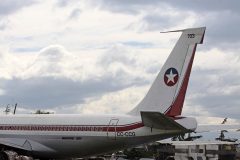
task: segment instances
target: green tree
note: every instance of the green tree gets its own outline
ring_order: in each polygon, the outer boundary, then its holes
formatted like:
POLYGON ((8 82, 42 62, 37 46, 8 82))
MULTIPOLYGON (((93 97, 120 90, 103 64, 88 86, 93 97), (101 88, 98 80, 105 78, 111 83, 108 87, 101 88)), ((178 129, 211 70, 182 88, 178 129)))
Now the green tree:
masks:
POLYGON ((50 112, 38 109, 35 113, 34 111, 34 114, 53 114, 53 112, 50 112))

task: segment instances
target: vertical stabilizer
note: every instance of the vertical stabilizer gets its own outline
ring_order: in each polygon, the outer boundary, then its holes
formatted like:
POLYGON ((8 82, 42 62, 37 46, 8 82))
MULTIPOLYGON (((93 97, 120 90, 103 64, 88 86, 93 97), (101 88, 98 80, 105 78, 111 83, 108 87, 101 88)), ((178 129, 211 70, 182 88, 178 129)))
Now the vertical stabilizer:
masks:
MULTIPOLYGON (((194 28, 182 30, 177 30, 183 32, 161 70, 144 99, 131 111, 128 113, 134 115, 139 115, 141 111, 160 112, 172 117, 176 116, 181 115, 183 105, 190 75, 195 53, 197 44, 202 44, 204 36, 205 30, 205 26, 200 28, 194 28)), ((177 31, 169 31, 171 32, 175 32, 177 31)))

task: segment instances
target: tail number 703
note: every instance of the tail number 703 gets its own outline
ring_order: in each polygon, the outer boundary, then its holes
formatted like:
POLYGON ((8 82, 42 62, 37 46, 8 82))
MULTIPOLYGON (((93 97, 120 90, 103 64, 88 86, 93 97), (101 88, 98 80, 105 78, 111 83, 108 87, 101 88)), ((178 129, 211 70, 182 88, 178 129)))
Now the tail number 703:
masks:
POLYGON ((187 34, 188 38, 195 38, 195 34, 187 34))

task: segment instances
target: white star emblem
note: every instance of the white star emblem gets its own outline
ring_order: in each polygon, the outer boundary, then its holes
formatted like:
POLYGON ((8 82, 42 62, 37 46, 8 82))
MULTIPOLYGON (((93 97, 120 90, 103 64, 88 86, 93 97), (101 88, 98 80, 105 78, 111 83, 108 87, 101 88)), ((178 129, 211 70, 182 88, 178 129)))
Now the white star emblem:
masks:
POLYGON ((174 83, 176 82, 174 80, 175 76, 177 76, 177 74, 173 74, 172 71, 172 69, 171 69, 169 74, 166 74, 167 79, 168 77, 167 83, 171 82, 170 81, 174 83))

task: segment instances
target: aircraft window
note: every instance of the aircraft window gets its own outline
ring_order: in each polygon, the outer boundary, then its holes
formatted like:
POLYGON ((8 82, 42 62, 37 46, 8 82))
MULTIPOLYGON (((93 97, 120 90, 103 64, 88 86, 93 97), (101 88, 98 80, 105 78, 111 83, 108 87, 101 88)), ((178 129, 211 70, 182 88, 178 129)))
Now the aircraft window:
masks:
POLYGON ((63 140, 73 140, 75 138, 73 137, 62 137, 63 140))

